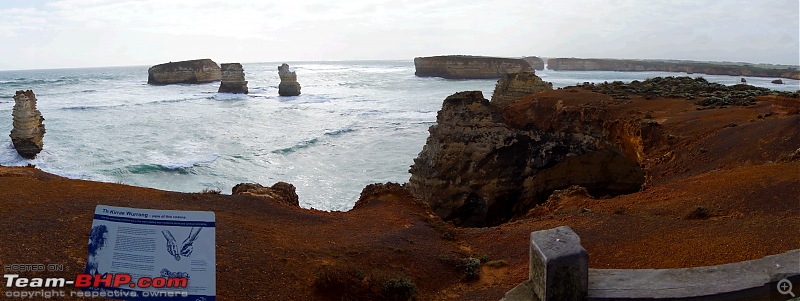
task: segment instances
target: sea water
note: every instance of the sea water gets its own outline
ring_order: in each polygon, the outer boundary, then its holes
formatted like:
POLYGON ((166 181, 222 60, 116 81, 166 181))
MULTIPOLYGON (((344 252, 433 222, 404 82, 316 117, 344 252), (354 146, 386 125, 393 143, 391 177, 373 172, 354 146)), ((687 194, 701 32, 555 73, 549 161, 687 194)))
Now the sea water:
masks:
MULTIPOLYGON (((199 192, 205 189, 218 190, 228 193, 236 183, 255 182, 268 186, 280 180, 295 185, 303 207, 324 210, 350 210, 366 184, 384 182, 407 182, 409 167, 422 148, 444 98, 458 91, 479 90, 490 99, 496 80, 451 80, 415 77, 413 61, 359 61, 355 62, 289 62, 302 87, 300 96, 279 98, 277 67, 281 62, 243 64, 250 95, 216 94, 219 84, 151 86, 147 84, 147 66, 79 69, 0 71, 0 133, 10 133, 14 91, 31 89, 36 93, 39 108, 45 120, 44 150, 33 160, 25 160, 17 154, 8 136, 0 135, 0 165, 35 165, 42 170, 71 178, 110 182, 184 192, 199 192)), ((686 76, 682 73, 654 72, 584 72, 543 70, 536 73, 557 87, 589 82, 641 80, 657 76, 686 76)), ((749 84, 781 90, 794 91, 800 88, 800 81, 784 79, 785 85, 770 84, 771 78, 747 78, 749 84)), ((693 74, 723 84, 739 84, 740 77, 693 74)))

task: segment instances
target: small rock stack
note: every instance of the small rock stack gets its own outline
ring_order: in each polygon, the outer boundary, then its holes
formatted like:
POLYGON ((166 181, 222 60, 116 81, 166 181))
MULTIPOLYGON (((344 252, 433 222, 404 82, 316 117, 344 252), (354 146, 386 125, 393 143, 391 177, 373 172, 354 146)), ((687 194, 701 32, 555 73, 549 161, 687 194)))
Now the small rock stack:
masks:
POLYGON ((543 81, 540 77, 536 76, 534 72, 522 72, 516 73, 507 74, 500 78, 497 83, 494 92, 492 96, 491 103, 501 108, 530 94, 552 90, 552 83, 543 81))
POLYGON ((245 81, 243 69, 241 63, 222 63, 221 68, 222 78, 218 93, 225 93, 248 94, 247 81, 245 81))
POLYGON ((43 137, 45 133, 45 128, 43 123, 44 119, 36 106, 37 99, 31 90, 25 91, 17 91, 14 97, 15 103, 12 114, 13 118, 13 128, 10 135, 13 144, 18 153, 23 157, 27 159, 34 159, 43 147, 43 137))
POLYGON ((289 71, 289 66, 285 63, 278 67, 279 75, 281 81, 279 85, 279 96, 295 96, 300 95, 300 85, 297 81, 296 73, 293 71, 289 71))

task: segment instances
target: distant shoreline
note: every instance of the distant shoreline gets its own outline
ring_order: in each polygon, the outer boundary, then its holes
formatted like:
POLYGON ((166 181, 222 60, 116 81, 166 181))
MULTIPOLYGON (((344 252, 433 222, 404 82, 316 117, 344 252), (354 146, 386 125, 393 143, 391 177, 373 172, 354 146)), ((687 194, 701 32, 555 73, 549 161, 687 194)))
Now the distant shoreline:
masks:
POLYGON ((782 78, 800 80, 800 70, 798 66, 725 62, 709 62, 674 60, 641 60, 619 59, 571 58, 548 58, 546 69, 557 71, 612 71, 635 72, 655 71, 676 72, 684 72, 690 74, 701 73, 699 74, 759 77, 782 78))

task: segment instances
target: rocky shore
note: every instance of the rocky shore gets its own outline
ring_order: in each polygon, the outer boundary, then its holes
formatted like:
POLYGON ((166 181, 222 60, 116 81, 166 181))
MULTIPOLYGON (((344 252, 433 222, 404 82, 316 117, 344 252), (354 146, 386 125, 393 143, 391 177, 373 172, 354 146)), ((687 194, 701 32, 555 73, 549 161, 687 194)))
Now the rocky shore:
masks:
POLYGON ((217 296, 225 300, 409 300, 499 300, 509 290, 528 278, 529 232, 566 225, 576 231, 589 255, 589 268, 676 268, 721 264, 752 259, 800 248, 795 234, 800 225, 800 210, 795 201, 800 192, 800 101, 795 94, 780 94, 734 86, 724 92, 696 80, 679 78, 646 81, 636 84, 582 85, 553 90, 544 89, 498 106, 478 92, 458 92, 445 100, 422 152, 414 162, 408 184, 375 184, 366 186, 350 212, 325 212, 297 207, 297 196, 290 184, 280 183, 267 187, 256 184, 239 185, 231 196, 214 193, 178 193, 116 184, 67 179, 29 167, 0 167, 0 236, 10 243, 0 245, 0 264, 29 263, 63 263, 64 271, 48 272, 47 277, 74 277, 86 265, 86 246, 95 205, 216 212, 217 296), (744 90, 753 99, 745 104, 705 106, 702 101, 712 97, 732 96, 744 90))
POLYGON ((439 77, 449 79, 484 79, 499 78, 506 74, 533 71, 531 65, 523 59, 457 55, 450 55, 448 56, 418 57, 414 59, 415 69, 415 75, 421 77, 439 77))
POLYGON ((557 58, 550 58, 548 61, 548 69, 557 71, 561 70, 568 71, 658 71, 694 73, 701 73, 711 75, 720 75, 766 77, 800 79, 800 72, 797 68, 783 67, 770 68, 748 65, 740 65, 705 62, 685 62, 638 60, 612 59, 557 58))

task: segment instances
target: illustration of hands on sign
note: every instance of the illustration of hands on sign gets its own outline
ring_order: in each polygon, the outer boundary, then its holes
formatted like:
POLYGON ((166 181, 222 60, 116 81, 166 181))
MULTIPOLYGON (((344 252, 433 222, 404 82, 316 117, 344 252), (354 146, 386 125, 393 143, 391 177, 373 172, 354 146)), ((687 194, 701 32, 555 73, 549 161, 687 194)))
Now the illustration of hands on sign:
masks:
POLYGON ((202 227, 192 227, 189 235, 183 242, 180 251, 178 249, 178 245, 172 233, 168 230, 162 230, 162 234, 163 234, 166 240, 167 245, 166 246, 168 253, 174 257, 176 261, 180 260, 181 256, 188 257, 192 254, 193 250, 193 243, 196 239, 202 227))

